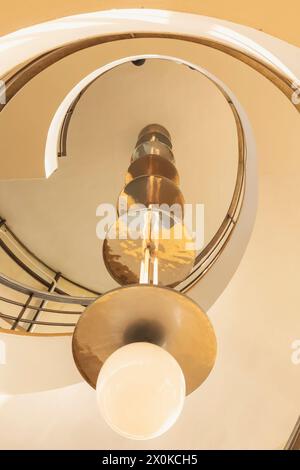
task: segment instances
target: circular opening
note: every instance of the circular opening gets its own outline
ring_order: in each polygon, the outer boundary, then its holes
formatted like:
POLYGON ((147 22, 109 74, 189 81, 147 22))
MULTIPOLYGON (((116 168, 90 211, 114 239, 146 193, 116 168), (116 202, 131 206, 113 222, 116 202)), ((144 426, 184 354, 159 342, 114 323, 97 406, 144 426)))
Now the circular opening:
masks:
MULTIPOLYGON (((236 125, 232 110, 222 93, 212 82, 192 68, 172 61, 152 58, 146 61, 142 67, 133 67, 130 61, 111 70, 96 80, 86 89, 74 110, 68 130, 67 157, 59 160, 59 169, 48 180, 4 182, 0 184, 2 196, 0 209, 20 239, 40 258, 73 280, 94 290, 102 292, 110 289, 116 285, 107 272, 101 256, 102 241, 95 236, 98 220, 94 213, 102 202, 114 204, 120 191, 124 186, 126 173, 130 163, 130 158, 139 133, 144 126, 152 122, 158 122, 168 130, 171 136, 176 167, 180 177, 180 187, 186 202, 204 213, 203 247, 208 244, 222 223, 230 205, 235 186, 238 167, 238 149, 236 125)), ((196 210, 193 215, 195 224, 196 210)))

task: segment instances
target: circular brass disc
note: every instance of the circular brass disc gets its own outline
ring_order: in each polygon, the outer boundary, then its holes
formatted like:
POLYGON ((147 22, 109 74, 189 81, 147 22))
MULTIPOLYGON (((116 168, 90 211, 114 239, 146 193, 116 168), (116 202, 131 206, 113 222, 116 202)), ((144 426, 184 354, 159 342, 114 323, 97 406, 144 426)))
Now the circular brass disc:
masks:
POLYGON ((137 146, 145 142, 153 142, 158 141, 164 144, 170 148, 171 150, 172 148, 172 144, 169 138, 165 135, 161 133, 157 132, 151 132, 143 134, 139 139, 138 137, 137 146))
MULTIPOLYGON (((168 179, 160 176, 141 176, 134 179, 125 186, 119 197, 122 201, 126 200, 128 209, 134 205, 141 204, 147 207, 152 204, 157 205, 167 204, 168 206, 172 206, 173 204, 177 204, 181 206, 183 212, 184 204, 184 198, 180 190, 177 185, 168 179)), ((118 207, 122 206, 119 201, 118 207)))
POLYGON ((200 386, 210 373, 215 363, 217 347, 215 334, 212 326, 207 316, 196 303, 184 295, 172 289, 146 285, 133 285, 109 291, 88 307, 81 316, 74 331, 72 347, 75 362, 80 373, 89 384, 95 388, 100 370, 105 361, 114 351, 128 343, 143 341, 151 342, 159 345, 173 355, 183 370, 188 394, 200 386))
POLYGON ((134 179, 141 176, 153 175, 160 176, 167 178, 173 182, 177 185, 179 184, 179 176, 175 166, 171 161, 161 156, 147 155, 139 158, 131 163, 128 169, 126 177, 126 184, 127 184, 134 179))
MULTIPOLYGON (((194 242, 188 232, 181 219, 176 218, 169 213, 161 211, 151 211, 146 209, 133 213, 129 212, 120 217, 110 228, 103 243, 103 257, 105 265, 109 273, 119 284, 124 285, 134 284, 139 282, 141 262, 144 258, 145 248, 145 241, 143 237, 147 222, 147 212, 156 212, 158 219, 158 231, 153 236, 150 241, 154 249, 154 254, 157 260, 157 264, 158 284, 162 286, 173 286, 184 280, 190 273, 194 265, 196 254, 194 242), (136 219, 137 225, 133 223, 136 219)), ((151 269, 149 281, 153 283, 153 270, 151 269)))
POLYGON ((171 136, 168 130, 164 127, 159 124, 155 123, 146 126, 141 130, 138 136, 138 140, 142 139, 145 136, 152 136, 150 135, 156 136, 156 135, 165 137, 168 141, 169 145, 172 146, 171 141, 171 136))

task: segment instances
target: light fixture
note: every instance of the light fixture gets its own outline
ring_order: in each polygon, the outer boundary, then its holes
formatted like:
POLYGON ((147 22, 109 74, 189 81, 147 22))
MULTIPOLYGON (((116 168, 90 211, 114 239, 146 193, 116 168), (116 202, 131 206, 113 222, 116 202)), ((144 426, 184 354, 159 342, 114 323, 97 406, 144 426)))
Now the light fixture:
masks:
POLYGON ((179 177, 175 167, 170 134, 164 127, 152 123, 140 132, 125 180, 126 184, 119 197, 118 204, 119 217, 108 231, 103 246, 103 257, 108 271, 122 287, 110 291, 100 297, 84 311, 75 329, 73 337, 73 356, 80 373, 91 386, 97 389, 98 404, 105 421, 116 431, 124 436, 135 439, 148 439, 161 435, 175 423, 183 407, 183 397, 199 387, 212 370, 216 355, 216 339, 213 328, 207 316, 195 302, 173 288, 187 276, 193 267, 195 256, 192 239, 184 223, 184 199, 178 185, 179 177))
POLYGON ((139 342, 126 345, 115 351, 105 362, 99 373, 97 384, 97 397, 100 410, 105 420, 112 428, 123 436, 135 439, 148 439, 159 436, 170 428, 178 418, 183 407, 185 395, 185 380, 181 368, 172 355, 159 346, 146 342, 139 342))

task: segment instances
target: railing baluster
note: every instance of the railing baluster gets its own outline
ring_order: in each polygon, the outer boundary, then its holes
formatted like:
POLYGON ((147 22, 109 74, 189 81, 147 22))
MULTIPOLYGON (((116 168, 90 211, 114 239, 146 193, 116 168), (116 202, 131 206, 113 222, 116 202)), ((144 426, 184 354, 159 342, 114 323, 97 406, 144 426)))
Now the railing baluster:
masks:
MULTIPOLYGON (((56 287, 57 283, 61 276, 61 274, 60 272, 55 274, 54 280, 48 290, 49 293, 53 292, 53 291, 56 287)), ((32 319, 32 321, 36 321, 41 311, 41 307, 42 309, 47 301, 48 300, 42 300, 38 309, 34 315, 32 319)), ((32 329, 34 325, 34 323, 31 323, 27 329, 27 332, 30 332, 32 329)))
POLYGON ((18 325, 22 319, 23 315, 25 314, 26 310, 30 303, 33 298, 33 294, 30 294, 25 303, 18 316, 15 320, 11 328, 11 330, 15 330, 18 325))

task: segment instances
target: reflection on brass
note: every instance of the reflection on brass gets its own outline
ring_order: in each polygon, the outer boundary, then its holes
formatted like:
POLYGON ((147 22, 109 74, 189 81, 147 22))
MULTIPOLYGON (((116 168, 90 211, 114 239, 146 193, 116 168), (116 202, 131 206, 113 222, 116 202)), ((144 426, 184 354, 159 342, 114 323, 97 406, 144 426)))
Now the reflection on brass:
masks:
POLYGON ((179 176, 176 168, 174 164, 169 160, 160 156, 146 155, 133 161, 130 165, 128 169, 125 181, 128 183, 134 179, 140 176, 148 176, 150 175, 161 176, 170 180, 177 185, 179 185, 179 176))
MULTIPOLYGON (((181 210, 177 217, 182 218, 184 207, 184 198, 178 186, 179 180, 178 174, 176 168, 170 160, 162 155, 153 153, 148 155, 139 154, 134 152, 134 158, 129 167, 127 173, 125 186, 119 197, 118 204, 118 211, 120 216, 120 208, 127 213, 133 206, 142 205, 146 208, 153 206, 158 206, 165 205, 166 210, 175 205, 179 206, 181 210)), ((150 124, 140 131, 136 145, 136 149, 140 147, 139 141, 143 139, 143 145, 150 145, 159 150, 157 146, 162 143, 162 139, 167 138, 171 147, 171 137, 168 130, 158 124, 150 124)))
POLYGON ((147 156, 160 156, 174 163, 174 158, 172 150, 171 136, 167 129, 162 126, 158 124, 150 124, 143 128, 140 132, 138 136, 137 142, 133 153, 131 159, 133 161, 142 157, 147 156))
MULTIPOLYGON (((173 287, 188 276, 193 267, 196 255, 193 241, 189 235, 183 222, 184 199, 178 186, 179 180, 177 171, 172 162, 163 156, 150 155, 139 157, 130 164, 126 178, 126 185, 119 197, 118 211, 121 217, 110 227, 103 245, 103 258, 107 269, 113 278, 122 285, 128 285, 140 282, 173 287), (145 207, 136 209, 141 204, 145 207)), ((137 146, 141 138, 148 139, 155 145, 165 138, 171 143, 171 136, 165 128, 157 124, 152 124, 145 127, 138 136, 137 146)))
POLYGON ((187 394, 189 394, 202 384, 213 368, 216 356, 217 347, 215 334, 209 319, 197 304, 187 297, 171 289, 147 285, 135 285, 116 289, 105 294, 85 310, 76 326, 73 337, 73 354, 76 365, 84 379, 95 389, 99 372, 106 359, 116 350, 129 342, 138 342, 146 338, 150 342, 157 343, 175 357, 182 369, 186 380, 187 394))
POLYGON ((120 194, 119 201, 122 200, 122 205, 126 200, 128 209, 136 204, 142 204, 147 207, 154 204, 167 204, 170 206, 177 204, 181 206, 183 212, 184 206, 184 198, 178 186, 168 179, 160 176, 141 176, 128 183, 120 194))
MULTIPOLYGON (((119 284, 124 285, 138 283, 141 263, 144 258, 145 247, 147 246, 147 241, 142 236, 147 230, 147 219, 145 216, 147 211, 143 210, 133 214, 125 214, 118 219, 111 227, 103 244, 103 258, 107 269, 111 275, 119 284), (138 219, 138 224, 136 230, 132 223, 138 219)), ((164 286, 172 286, 185 279, 191 271, 193 267, 195 259, 195 254, 194 243, 183 224, 182 220, 174 218, 170 213, 155 212, 158 217, 157 232, 153 234, 149 242, 153 249, 151 263, 153 263, 156 258, 158 266, 158 284, 164 286)), ((149 283, 154 283, 154 275, 152 269, 149 278, 149 283)))

